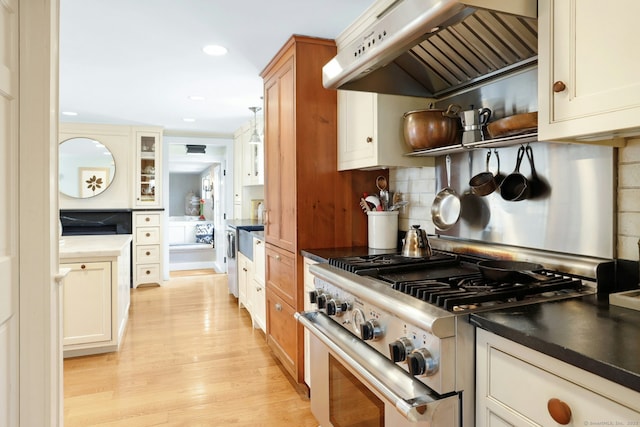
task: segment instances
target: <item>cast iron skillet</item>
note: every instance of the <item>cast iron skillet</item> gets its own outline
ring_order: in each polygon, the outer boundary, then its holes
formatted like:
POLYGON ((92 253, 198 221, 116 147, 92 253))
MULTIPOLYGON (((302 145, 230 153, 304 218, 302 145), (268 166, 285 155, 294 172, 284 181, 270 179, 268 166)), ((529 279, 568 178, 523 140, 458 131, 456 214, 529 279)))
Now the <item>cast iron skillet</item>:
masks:
POLYGON ((549 280, 548 276, 536 273, 534 271, 543 269, 542 265, 535 263, 516 261, 489 260, 487 261, 481 261, 477 264, 483 277, 488 280, 511 283, 527 279, 537 281, 549 280))

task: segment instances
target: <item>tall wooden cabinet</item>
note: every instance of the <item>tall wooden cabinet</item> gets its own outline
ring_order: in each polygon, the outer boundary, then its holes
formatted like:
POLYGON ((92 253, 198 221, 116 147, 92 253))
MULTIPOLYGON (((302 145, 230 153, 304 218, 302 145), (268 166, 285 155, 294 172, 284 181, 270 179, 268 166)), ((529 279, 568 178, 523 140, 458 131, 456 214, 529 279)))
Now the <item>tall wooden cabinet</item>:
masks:
POLYGON ((375 178, 381 171, 337 171, 337 91, 323 88, 321 68, 336 54, 335 41, 302 36, 292 36, 263 71, 265 104, 265 198, 266 220, 264 232, 266 243, 266 290, 267 340, 272 351, 296 382, 304 387, 304 371, 303 328, 293 320, 293 313, 304 309, 303 257, 299 254, 302 249, 353 246, 366 246, 366 217, 359 208, 358 201, 363 191, 375 192, 375 178))

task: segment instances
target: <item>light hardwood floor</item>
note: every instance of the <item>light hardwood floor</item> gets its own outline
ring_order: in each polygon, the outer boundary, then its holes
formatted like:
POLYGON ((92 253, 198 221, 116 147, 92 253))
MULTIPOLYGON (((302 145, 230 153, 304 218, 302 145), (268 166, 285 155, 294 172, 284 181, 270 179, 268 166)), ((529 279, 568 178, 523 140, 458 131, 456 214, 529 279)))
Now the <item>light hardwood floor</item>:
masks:
POLYGON ((236 299, 229 295, 225 274, 174 275, 166 286, 132 288, 130 318, 120 352, 66 359, 64 363, 64 410, 66 427, 109 426, 279 426, 314 427, 318 425, 309 409, 309 401, 297 393, 269 352, 263 333, 252 328, 250 318, 246 310, 238 308, 236 299))

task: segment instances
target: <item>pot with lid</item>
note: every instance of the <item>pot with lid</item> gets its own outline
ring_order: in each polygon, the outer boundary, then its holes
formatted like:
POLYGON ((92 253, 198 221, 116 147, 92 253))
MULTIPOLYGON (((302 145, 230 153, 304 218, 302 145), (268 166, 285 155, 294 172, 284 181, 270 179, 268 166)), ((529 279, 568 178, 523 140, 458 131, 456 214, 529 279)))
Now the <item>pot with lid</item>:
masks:
POLYGON ((404 241, 402 251, 402 256, 415 258, 430 257, 432 254, 432 250, 425 230, 420 229, 420 225, 412 225, 412 229, 407 232, 404 241))

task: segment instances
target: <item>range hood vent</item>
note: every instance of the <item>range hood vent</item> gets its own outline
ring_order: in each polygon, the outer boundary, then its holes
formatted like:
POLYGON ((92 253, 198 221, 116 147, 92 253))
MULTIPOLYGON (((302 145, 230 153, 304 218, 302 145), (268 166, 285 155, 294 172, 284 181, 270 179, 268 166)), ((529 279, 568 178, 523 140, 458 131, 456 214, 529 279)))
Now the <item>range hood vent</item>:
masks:
POLYGON ((535 0, 511 0, 503 1, 481 0, 468 0, 463 2, 456 0, 399 0, 391 6, 351 44, 341 49, 337 56, 323 67, 323 84, 328 88, 438 98, 533 64, 537 63, 537 5, 535 0), (509 10, 495 10, 496 6, 501 8, 509 10))

